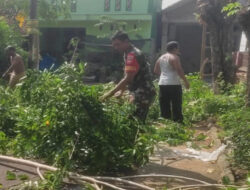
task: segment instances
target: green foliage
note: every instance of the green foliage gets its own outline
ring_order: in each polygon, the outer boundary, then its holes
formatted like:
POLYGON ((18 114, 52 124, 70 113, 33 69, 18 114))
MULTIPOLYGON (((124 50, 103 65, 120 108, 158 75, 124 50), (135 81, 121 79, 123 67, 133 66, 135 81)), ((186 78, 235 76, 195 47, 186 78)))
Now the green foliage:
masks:
POLYGON ((249 169, 250 167, 250 154, 249 150, 250 144, 249 145, 250 133, 250 121, 249 117, 250 113, 250 109, 245 107, 245 96, 246 88, 245 84, 241 83, 228 87, 218 95, 214 95, 211 90, 210 87, 199 80, 196 75, 188 76, 188 79, 191 83, 191 90, 184 92, 184 114, 186 123, 191 123, 195 122, 200 121, 209 117, 216 117, 219 125, 223 127, 227 134, 231 137, 234 144, 234 148, 233 155, 234 160, 237 165, 249 169))
POLYGON ((187 141, 191 140, 193 133, 189 128, 184 126, 185 125, 180 124, 170 121, 161 119, 159 122, 165 125, 163 126, 161 126, 157 131, 157 133, 159 140, 168 142, 168 144, 174 146, 182 144, 187 141))
POLYGON ((0 107, 5 107, 8 111, 4 117, 0 116, 0 122, 3 123, 2 129, 9 140, 8 146, 14 154, 18 156, 38 158, 44 160, 50 164, 55 164, 60 167, 67 165, 67 168, 76 168, 93 173, 104 172, 111 172, 125 168, 131 168, 145 164, 148 160, 148 156, 152 151, 154 141, 147 133, 147 127, 128 117, 133 111, 134 107, 128 103, 118 104, 112 100, 102 103, 98 100, 104 89, 103 85, 97 86, 92 86, 84 85, 81 81, 81 67, 76 67, 70 64, 66 64, 53 73, 46 71, 42 72, 34 71, 28 71, 26 79, 16 87, 14 91, 3 90, 4 99, 0 101, 0 107), (13 123, 6 123, 9 119, 13 123))
POLYGON ((16 178, 16 174, 10 171, 7 171, 6 174, 6 179, 9 180, 16 180, 17 176, 16 178))
POLYGON ((62 189, 63 181, 64 176, 65 178, 65 170, 63 169, 61 170, 59 170, 55 172, 46 172, 44 178, 45 176, 45 180, 39 182, 37 190, 38 188, 40 190, 44 189, 49 190, 62 189))
POLYGON ((224 7, 223 7, 222 11, 223 13, 227 13, 227 16, 233 16, 237 14, 242 7, 242 6, 239 2, 235 2, 233 3, 229 3, 224 7))
POLYGON ((19 176, 18 174, 18 179, 22 180, 23 181, 28 180, 30 178, 28 176, 24 174, 20 174, 19 176))
POLYGON ((4 132, 0 131, 0 153, 2 154, 7 152, 7 149, 8 139, 5 134, 4 132))
POLYGON ((4 16, 11 19, 15 18, 16 15, 20 12, 27 13, 28 16, 29 6, 29 2, 31 1, 23 0, 15 0, 7 1, 1 0, 0 3, 0 16, 4 16))
MULTIPOLYGON (((250 109, 245 107, 246 86, 244 83, 228 86, 222 90, 220 95, 215 95, 212 91, 211 86, 201 80, 197 74, 191 74, 187 77, 191 86, 190 90, 184 90, 183 101, 183 110, 185 127, 169 121, 159 120, 165 127, 160 127, 156 132, 158 136, 159 140, 167 141, 169 144, 174 145, 180 144, 191 139, 192 137, 192 132, 189 128, 195 123, 206 119, 210 117, 216 118, 219 126, 223 127, 224 131, 223 133, 230 137, 234 144, 233 158, 237 165, 243 168, 250 169, 250 147, 249 141, 250 127, 250 109)), ((150 109, 149 119, 154 122, 159 115, 159 102, 156 100, 150 109)), ((201 133, 200 135, 196 137, 196 140, 203 140, 207 137, 201 133)), ((223 86, 224 81, 221 81, 221 85, 223 86)))
POLYGON ((154 85, 157 93, 155 97, 155 99, 151 106, 150 107, 148 115, 148 120, 152 120, 153 121, 158 119, 160 115, 159 97, 159 87, 156 80, 155 82, 154 80, 154 85))
POLYGON ((222 179, 222 183, 225 185, 230 185, 231 183, 231 181, 229 177, 227 176, 223 176, 222 179))
MULTIPOLYGON (((235 163, 245 169, 250 170, 250 140, 249 142, 250 136, 250 121, 243 126, 240 127, 236 125, 234 131, 233 129, 232 140, 235 146, 233 154, 235 163)), ((238 122, 241 123, 241 122, 242 121, 238 122)), ((250 113, 249 111, 248 113, 250 113)))
MULTIPOLYGON (((0 151, 4 153, 9 149, 14 155, 44 159, 47 163, 70 169, 76 168, 93 173, 111 172, 126 168, 132 168, 145 164, 152 149, 155 139, 167 142, 171 145, 177 145, 192 139, 193 131, 189 127, 194 123, 212 117, 217 118, 217 122, 231 138, 234 145, 233 157, 237 165, 249 169, 250 165, 249 138, 250 130, 250 109, 244 107, 245 91, 245 84, 241 83, 227 88, 219 95, 214 95, 209 85, 201 81, 198 75, 189 75, 188 79, 192 85, 190 90, 184 90, 184 97, 183 108, 185 120, 183 125, 162 119, 158 120, 157 129, 142 125, 138 121, 127 118, 133 112, 134 107, 126 102, 122 103, 118 100, 114 99, 104 102, 97 100, 102 94, 113 86, 112 84, 87 86, 81 83, 82 66, 78 67, 68 64, 53 72, 43 71, 45 72, 29 71, 25 80, 13 90, 0 86, 0 151)), ((159 104, 157 98, 150 110, 148 122, 156 121, 159 115, 159 104)), ((202 134, 195 139, 203 141, 206 136, 202 134)))
POLYGON ((0 86, 0 92, 1 96, 0 101, 0 132, 1 130, 0 138, 1 144, 0 146, 4 146, 2 147, 4 148, 6 140, 8 137, 12 137, 15 134, 13 129, 12 126, 14 126, 15 122, 15 120, 11 111, 12 106, 15 105, 15 101, 10 90, 6 90, 4 87, 0 86))
POLYGON ((201 133, 194 139, 197 141, 202 141, 206 139, 207 137, 205 134, 201 133))
POLYGON ((236 128, 242 128, 250 125, 250 118, 249 120, 250 109, 248 108, 244 108, 240 109, 230 110, 229 112, 218 117, 218 124, 223 127, 227 130, 233 130, 236 128))
POLYGON ((250 153, 249 149, 250 145, 249 141, 250 137, 250 121, 249 117, 250 113, 250 109, 245 107, 245 96, 246 88, 245 84, 241 83, 237 84, 233 86, 229 86, 222 92, 218 95, 214 95, 211 91, 208 85, 207 85, 202 82, 195 76, 187 76, 191 82, 191 90, 184 93, 184 110, 185 120, 187 123, 191 123, 205 119, 209 117, 216 117, 219 125, 223 127, 227 134, 231 137, 234 144, 234 148, 233 155, 234 160, 237 165, 243 168, 250 169, 250 153))
POLYGON ((38 15, 41 20, 54 20, 59 17, 70 18, 70 12, 71 0, 55 0, 51 3, 46 0, 40 0, 38 4, 38 15))
POLYGON ((239 84, 231 87, 225 90, 223 94, 218 95, 214 95, 210 87, 205 83, 201 81, 197 75, 191 75, 187 77, 190 82, 191 88, 189 91, 185 91, 184 96, 183 111, 184 109, 184 116, 187 123, 191 123, 203 120, 211 116, 223 116, 223 114, 228 114, 229 110, 240 110, 244 105, 245 88, 244 84, 239 84))
POLYGON ((250 186, 250 173, 248 173, 246 182, 248 186, 249 184, 250 186))
MULTIPOLYGON (((69 18, 70 16, 70 10, 71 0, 55 0, 51 3, 47 0, 38 0, 38 18, 44 20, 52 20, 61 17, 69 18)), ((27 18, 29 14, 30 8, 30 1, 28 0, 17 0, 5 1, 1 0, 0 3, 0 16, 4 16, 13 21, 14 21, 18 13, 23 13, 26 17, 27 18)))
POLYGON ((239 190, 237 188, 233 187, 227 187, 226 190, 239 190))
POLYGON ((16 47, 18 52, 22 54, 20 55, 25 55, 25 52, 20 48, 19 48, 24 40, 21 34, 17 29, 16 31, 14 26, 9 26, 6 20, 2 17, 0 17, 0 37, 1 41, 0 46, 0 66, 1 68, 0 75, 3 74, 3 73, 8 66, 8 61, 6 55, 5 48, 9 45, 16 47))

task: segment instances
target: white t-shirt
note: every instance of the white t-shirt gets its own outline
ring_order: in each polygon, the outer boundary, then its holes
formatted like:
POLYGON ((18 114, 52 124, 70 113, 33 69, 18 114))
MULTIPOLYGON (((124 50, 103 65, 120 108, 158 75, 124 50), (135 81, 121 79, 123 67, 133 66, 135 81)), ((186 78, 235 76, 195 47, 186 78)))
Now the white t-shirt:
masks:
POLYGON ((173 67, 169 62, 169 57, 167 55, 163 55, 159 60, 160 62, 160 66, 161 72, 160 79, 158 84, 161 85, 180 85, 180 79, 177 72, 176 71, 173 67))

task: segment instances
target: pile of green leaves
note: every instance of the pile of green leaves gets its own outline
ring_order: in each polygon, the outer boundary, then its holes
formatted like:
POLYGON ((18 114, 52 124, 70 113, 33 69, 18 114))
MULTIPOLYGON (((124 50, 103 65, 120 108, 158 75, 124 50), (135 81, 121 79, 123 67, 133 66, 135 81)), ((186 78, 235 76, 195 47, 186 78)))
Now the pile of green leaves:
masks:
POLYGON ((176 146, 184 143, 191 140, 193 135, 193 131, 188 127, 178 123, 171 121, 163 119, 161 119, 157 120, 161 123, 161 126, 158 128, 156 133, 159 141, 163 141, 167 142, 170 146, 176 146))
MULTIPOLYGON (((78 168, 84 171, 93 173, 112 172, 120 169, 131 168, 145 164, 152 149, 153 140, 147 133, 147 127, 141 124, 135 119, 129 119, 128 117, 135 108, 127 103, 121 104, 117 103, 112 100, 102 103, 99 101, 99 97, 103 94, 104 86, 92 86, 84 85, 81 80, 82 67, 75 67, 74 65, 66 64, 53 73, 46 71, 42 72, 34 71, 29 71, 26 78, 13 91, 1 88, 0 95, 0 111, 3 110, 0 119, 1 142, 5 142, 6 146, 14 155, 45 160, 48 164, 54 164, 71 168, 78 168), (140 132, 143 127, 143 134, 140 132)), ((0 151, 6 151, 2 146, 0 151)))

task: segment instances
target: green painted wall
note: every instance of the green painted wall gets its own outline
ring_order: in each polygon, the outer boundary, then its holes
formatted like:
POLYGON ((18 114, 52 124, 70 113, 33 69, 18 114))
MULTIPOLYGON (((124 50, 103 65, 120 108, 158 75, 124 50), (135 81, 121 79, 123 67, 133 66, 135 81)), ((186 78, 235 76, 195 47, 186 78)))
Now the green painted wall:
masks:
MULTIPOLYGON (((100 19, 102 16, 106 16, 116 22, 125 22, 126 24, 124 29, 130 36, 131 40, 135 40, 139 41, 140 46, 146 53, 150 53, 152 45, 150 40, 156 36, 156 16, 161 10, 161 4, 162 0, 132 0, 132 9, 129 11, 126 10, 126 4, 127 0, 121 0, 121 10, 116 12, 115 7, 115 0, 110 0, 110 10, 105 12, 104 8, 104 4, 105 0, 76 0, 77 4, 76 12, 72 12, 71 18, 67 19, 59 19, 55 21, 47 22, 41 21, 40 24, 41 32, 46 32, 46 28, 56 28, 60 29, 57 37, 57 41, 58 45, 54 44, 53 47, 61 51, 61 47, 63 43, 64 39, 63 34, 63 29, 68 28, 81 28, 85 29, 85 35, 87 35, 83 38, 87 41, 93 41, 97 43, 103 42, 110 43, 109 37, 114 31, 110 23, 103 25, 102 28, 94 26, 98 23, 100 23, 100 19), (98 38, 104 34, 106 34, 106 39, 98 38), (145 40, 145 43, 140 41, 145 40)), ((41 34, 41 49, 47 49, 46 38, 41 34)))
POLYGON ((72 12, 71 18, 67 21, 61 19, 56 22, 48 23, 50 22, 44 22, 40 23, 40 27, 44 28, 49 27, 77 27, 81 26, 82 27, 87 28, 87 34, 89 30, 93 33, 99 32, 93 28, 92 23, 98 23, 101 16, 106 15, 112 19, 117 20, 124 21, 128 23, 127 27, 131 29, 134 25, 136 21, 142 30, 138 30, 138 33, 146 38, 153 37, 152 33, 155 28, 151 27, 155 25, 156 13, 161 11, 161 4, 162 0, 132 0, 132 9, 129 11, 126 10, 126 6, 127 0, 121 0, 121 10, 116 12, 115 8, 115 4, 116 0, 110 0, 110 10, 105 12, 104 7, 105 0, 76 0, 76 12, 72 12), (81 22, 75 22, 79 20, 81 22), (93 21, 95 22, 88 22, 93 21))
MULTIPOLYGON (((121 11, 116 11, 115 8, 115 0, 110 0, 110 11, 104 11, 104 0, 76 0, 77 2, 77 12, 72 14, 74 17, 74 14, 147 14, 149 10, 148 8, 149 6, 149 1, 153 1, 151 0, 132 0, 132 10, 130 11, 126 11, 126 0, 121 0, 121 11)), ((156 1, 160 1, 158 0, 153 0, 156 1)))
MULTIPOLYGON (((107 24, 103 25, 102 29, 95 25, 99 23, 99 21, 75 21, 71 20, 73 21, 60 21, 48 23, 47 22, 45 26, 41 25, 41 28, 81 28, 81 27, 86 29, 86 35, 98 36, 102 36, 104 34, 110 34, 114 31, 111 30, 111 24, 107 24)), ((147 39, 151 38, 151 26, 152 22, 150 21, 142 21, 134 20, 130 21, 124 21, 126 22, 125 29, 129 34, 131 39, 135 39, 142 38, 147 39), (137 28, 136 32, 134 29, 135 25, 137 28)))

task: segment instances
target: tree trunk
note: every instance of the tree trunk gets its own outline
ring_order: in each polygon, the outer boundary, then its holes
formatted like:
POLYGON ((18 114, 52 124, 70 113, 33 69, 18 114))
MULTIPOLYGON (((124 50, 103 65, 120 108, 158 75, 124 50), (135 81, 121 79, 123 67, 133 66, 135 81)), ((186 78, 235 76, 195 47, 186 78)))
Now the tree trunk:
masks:
POLYGON ((39 67, 39 45, 40 47, 39 38, 38 26, 37 13, 37 5, 38 1, 36 0, 30 0, 30 16, 31 24, 33 29, 33 33, 31 35, 31 48, 30 53, 31 51, 31 59, 33 64, 32 67, 34 69, 38 69, 39 67))
POLYGON ((240 14, 239 17, 239 21, 243 29, 246 34, 248 42, 248 61, 247 78, 247 91, 246 106, 249 107, 250 107, 250 21, 250 2, 249 0, 249 5, 244 8, 243 9, 240 14))
POLYGON ((212 69, 212 73, 213 89, 215 94, 219 93, 219 88, 218 79, 217 81, 220 72, 222 71, 221 64, 220 64, 222 60, 221 61, 221 56, 222 52, 220 48, 219 38, 220 34, 220 30, 219 32, 216 26, 209 25, 210 32, 210 36, 211 52, 211 57, 212 69))
POLYGON ((220 80, 224 80, 226 84, 229 83, 233 84, 235 83, 236 75, 236 68, 232 60, 232 56, 233 46, 232 48, 233 31, 232 26, 226 23, 224 25, 220 26, 217 25, 211 22, 208 26, 210 30, 211 56, 213 79, 213 89, 215 93, 219 93, 220 90, 223 86, 220 85, 220 80))
POLYGON ((223 84, 227 85, 229 83, 234 84, 236 80, 236 68, 232 60, 232 53, 233 49, 232 45, 233 35, 233 27, 234 17, 227 18, 224 13, 221 12, 222 8, 229 2, 226 0, 198 0, 198 7, 200 12, 200 16, 201 20, 207 24, 207 27, 210 33, 211 53, 212 70, 213 76, 212 74, 213 80, 213 89, 215 93, 219 93, 221 88, 224 88, 219 84, 223 84), (220 83, 221 79, 225 82, 220 83))
POLYGON ((247 76, 247 91, 246 106, 249 107, 250 107, 250 44, 249 46, 250 39, 250 35, 248 35, 248 61, 247 76))

